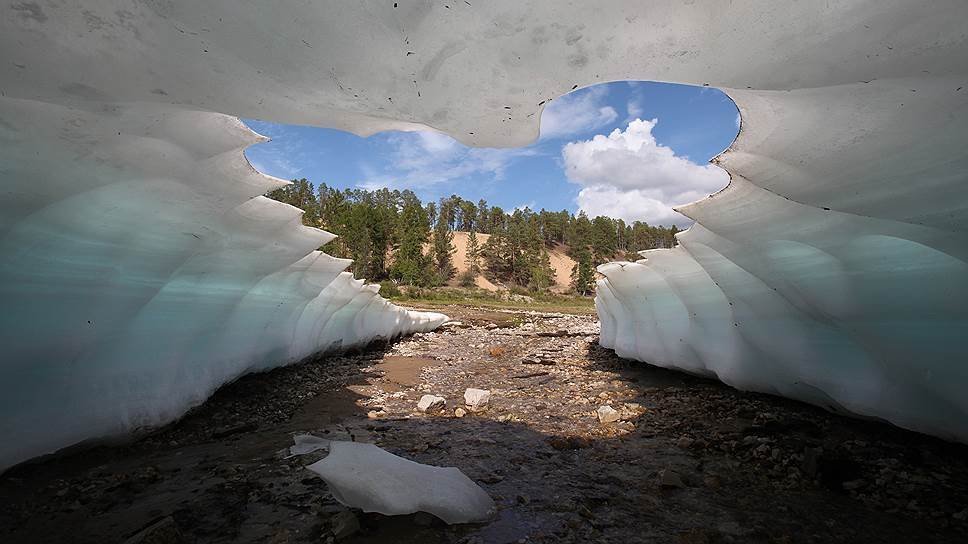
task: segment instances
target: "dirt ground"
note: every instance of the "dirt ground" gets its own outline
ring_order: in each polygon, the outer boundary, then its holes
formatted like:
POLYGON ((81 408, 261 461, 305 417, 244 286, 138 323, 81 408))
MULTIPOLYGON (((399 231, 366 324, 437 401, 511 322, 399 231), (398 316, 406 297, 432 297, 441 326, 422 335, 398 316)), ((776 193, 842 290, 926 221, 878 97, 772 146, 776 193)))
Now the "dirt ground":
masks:
POLYGON ((448 312, 461 323, 354 354, 322 358, 237 380, 178 422, 128 444, 97 446, 17 467, 0 476, 0 543, 84 543, 171 542, 334 542, 338 519, 355 518, 361 528, 340 541, 354 543, 670 542, 685 543, 748 542, 968 542, 968 448, 874 422, 857 421, 776 397, 739 392, 715 382, 620 359, 598 345, 596 317, 453 308, 448 312), (324 482, 303 467, 325 456, 325 452, 285 458, 295 433, 373 443, 416 462, 457 467, 483 487, 498 504, 498 513, 487 523, 452 527, 422 515, 388 517, 348 510, 331 497, 324 482), (492 395, 487 411, 456 417, 466 387, 489 389, 492 395), (446 397, 447 407, 437 414, 420 414, 415 405, 425 392, 446 397), (595 412, 603 405, 618 411, 619 421, 601 424, 595 412))
MULTIPOLYGON (((554 273, 555 284, 550 290, 560 293, 570 292, 571 288, 571 273, 576 263, 567 253, 567 246, 556 244, 548 249, 549 263, 554 273)), ((467 270, 467 254, 468 232, 454 231, 452 242, 455 249, 453 256, 453 264, 455 268, 454 278, 450 283, 455 286, 459 284, 458 277, 467 270)), ((498 291, 507 289, 494 284, 482 275, 478 275, 475 279, 475 286, 488 291, 498 291)), ((479 246, 483 246, 489 238, 489 234, 476 233, 479 246)))

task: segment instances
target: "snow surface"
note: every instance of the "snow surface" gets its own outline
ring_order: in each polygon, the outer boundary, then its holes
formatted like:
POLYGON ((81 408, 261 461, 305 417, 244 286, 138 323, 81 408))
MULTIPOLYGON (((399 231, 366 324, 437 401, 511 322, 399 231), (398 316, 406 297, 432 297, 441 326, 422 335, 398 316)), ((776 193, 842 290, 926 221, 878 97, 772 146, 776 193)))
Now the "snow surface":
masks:
POLYGON ((968 4, 962 1, 846 0, 836 2, 668 0, 562 4, 553 0, 468 2, 236 2, 232 0, 88 0, 82 9, 69 3, 2 0, 0 4, 0 337, 0 468, 81 440, 169 420, 241 373, 290 362, 318 350, 435 326, 441 317, 397 310, 345 273, 344 262, 313 251, 331 235, 299 225, 299 210, 257 196, 282 183, 251 170, 241 151, 261 139, 232 116, 334 127, 368 135, 379 130, 436 128, 470 145, 519 146, 536 138, 542 105, 579 86, 628 78, 719 86, 735 100, 743 116, 743 130, 732 148, 716 161, 732 175, 728 189, 682 209, 697 222, 672 250, 646 253, 646 261, 605 265, 597 303, 603 323, 602 342, 628 357, 714 376, 738 387, 772 392, 968 442, 968 351, 963 340, 968 329, 968 145, 968 4))
POLYGON ((0 372, 0 468, 87 439, 167 423, 206 399, 216 388, 240 375, 298 361, 319 351, 330 351, 439 326, 447 316, 402 310, 378 296, 378 285, 365 285, 344 270, 352 261, 331 257, 315 249, 333 239, 333 234, 301 225, 301 210, 258 195, 287 183, 255 172, 241 153, 247 145, 263 140, 235 118, 154 104, 99 104, 85 109, 3 97, 0 101, 0 117, 6 137, 0 149, 3 182, 0 290, 4 354, 0 372))

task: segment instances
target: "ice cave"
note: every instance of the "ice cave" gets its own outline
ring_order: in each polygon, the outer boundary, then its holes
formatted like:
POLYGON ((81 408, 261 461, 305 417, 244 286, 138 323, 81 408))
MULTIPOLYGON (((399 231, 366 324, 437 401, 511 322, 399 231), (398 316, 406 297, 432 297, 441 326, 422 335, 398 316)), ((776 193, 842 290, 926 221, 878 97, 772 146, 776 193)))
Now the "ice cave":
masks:
POLYGON ((402 310, 344 271, 348 262, 315 250, 333 235, 300 225, 300 210, 259 196, 286 183, 253 170, 242 151, 262 139, 235 116, 338 128, 359 134, 432 128, 473 146, 514 147, 536 139, 543 105, 574 89, 606 81, 651 80, 723 88, 742 113, 742 132, 729 150, 714 161, 731 175, 728 188, 679 210, 694 221, 674 249, 647 251, 639 261, 603 264, 596 303, 602 324, 601 343, 627 358, 716 378, 739 389, 767 392, 956 441, 968 442, 968 178, 968 3, 956 1, 853 0, 827 3, 738 1, 562 3, 551 1, 249 2, 160 0, 63 2, 7 0, 0 21, 0 298, 3 353, 0 369, 0 469, 85 441, 170 422, 235 377, 323 352, 437 327, 446 316, 402 310))

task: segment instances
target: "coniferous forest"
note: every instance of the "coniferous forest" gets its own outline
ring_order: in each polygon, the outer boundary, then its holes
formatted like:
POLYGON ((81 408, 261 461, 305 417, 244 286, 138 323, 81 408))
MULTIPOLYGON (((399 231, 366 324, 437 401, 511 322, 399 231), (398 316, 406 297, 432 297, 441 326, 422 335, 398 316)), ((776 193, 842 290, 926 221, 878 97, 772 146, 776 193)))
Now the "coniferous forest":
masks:
POLYGON ((304 209, 303 223, 335 233, 339 237, 324 248, 328 254, 354 260, 350 269, 356 277, 374 281, 392 280, 398 285, 431 287, 443 285, 455 277, 453 232, 468 232, 466 272, 459 279, 461 285, 470 286, 478 274, 506 285, 540 291, 554 284, 548 253, 550 248, 562 249, 576 262, 572 274, 572 288, 580 295, 592 294, 596 266, 609 260, 636 260, 640 250, 675 246, 676 227, 653 226, 637 221, 630 224, 622 220, 603 216, 589 218, 582 212, 518 209, 507 211, 482 199, 475 203, 455 195, 425 204, 410 190, 336 189, 321 183, 318 188, 304 177, 265 196, 304 209))

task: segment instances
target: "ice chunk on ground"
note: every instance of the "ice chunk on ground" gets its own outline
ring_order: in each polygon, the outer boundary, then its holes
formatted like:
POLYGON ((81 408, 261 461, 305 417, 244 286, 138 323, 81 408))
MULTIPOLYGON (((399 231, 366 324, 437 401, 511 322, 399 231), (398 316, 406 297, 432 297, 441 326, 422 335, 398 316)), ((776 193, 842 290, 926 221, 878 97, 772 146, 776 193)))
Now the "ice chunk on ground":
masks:
POLYGON ((325 480, 334 496, 342 504, 368 512, 376 512, 387 515, 397 515, 425 512, 435 515, 449 524, 479 522, 488 519, 494 511, 494 502, 484 490, 455 467, 438 467, 420 464, 392 454, 372 444, 340 441, 331 441, 330 454, 325 458, 307 467, 325 480))
POLYGON ((289 448, 290 455, 295 456, 308 454, 319 450, 329 448, 330 440, 306 434, 300 434, 293 437, 294 441, 294 445, 289 448))

